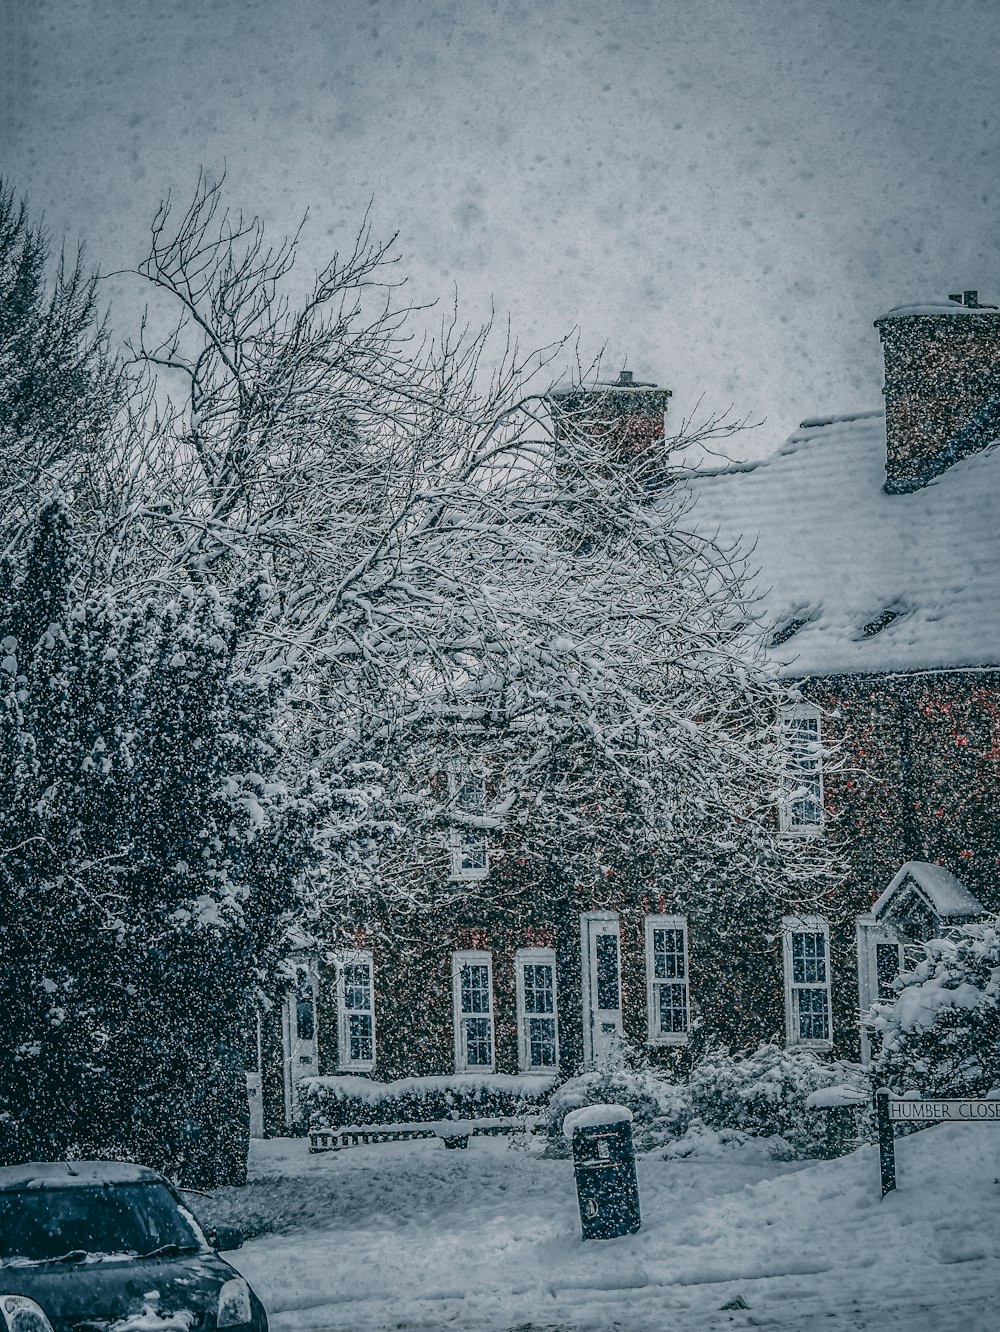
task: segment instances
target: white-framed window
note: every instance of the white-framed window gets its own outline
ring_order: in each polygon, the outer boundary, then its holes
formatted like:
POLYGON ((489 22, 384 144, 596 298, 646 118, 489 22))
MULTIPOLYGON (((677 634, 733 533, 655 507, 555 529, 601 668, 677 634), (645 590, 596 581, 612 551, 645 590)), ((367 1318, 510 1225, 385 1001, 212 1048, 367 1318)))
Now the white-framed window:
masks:
POLYGON ((452 956, 456 1072, 492 1072, 494 1068, 494 1028, 492 972, 492 956, 488 951, 473 951, 455 952, 452 956))
POLYGON ((303 1119, 303 1109, 298 1099, 297 1088, 302 1079, 318 1074, 318 1051, 317 1028, 319 977, 315 963, 304 958, 295 959, 294 983, 285 995, 282 1007, 282 1038, 284 1102, 286 1125, 291 1126, 303 1119))
POLYGON ((823 917, 787 917, 782 921, 785 983, 786 1044, 828 1050, 832 1045, 831 983, 829 948, 829 924, 823 917))
MULTIPOLYGON (((455 880, 473 880, 485 878, 489 872, 489 851, 486 830, 474 825, 460 824, 451 829, 451 878, 455 880)), ((460 816, 483 818, 486 806, 486 783, 484 775, 472 771, 461 763, 449 772, 449 791, 451 807, 460 816)))
POLYGON ((345 955, 339 960, 337 980, 339 1049, 339 1064, 342 1069, 370 1070, 374 1068, 376 1051, 373 970, 373 959, 370 951, 357 951, 345 955))
POLYGON ((823 790, 821 712, 817 706, 809 703, 798 703, 783 707, 780 718, 781 740, 784 753, 783 786, 779 809, 780 829, 784 834, 815 835, 821 833, 823 821, 823 790))
POLYGON ((515 958, 519 1045, 519 1067, 522 1072, 550 1072, 558 1069, 558 1017, 555 951, 550 948, 526 948, 517 950, 515 958))
POLYGON ((648 1040, 654 1044, 683 1044, 688 1038, 690 1021, 687 921, 685 917, 674 915, 650 915, 645 918, 645 939, 647 992, 648 1040))

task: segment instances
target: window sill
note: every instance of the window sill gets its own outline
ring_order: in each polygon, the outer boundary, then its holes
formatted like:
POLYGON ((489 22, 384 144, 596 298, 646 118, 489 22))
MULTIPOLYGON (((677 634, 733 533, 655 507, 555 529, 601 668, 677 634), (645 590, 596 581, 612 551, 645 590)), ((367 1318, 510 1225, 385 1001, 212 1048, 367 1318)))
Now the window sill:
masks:
POLYGON ((664 1034, 648 1037, 646 1045, 650 1047, 676 1047, 686 1045, 689 1040, 689 1033, 680 1033, 664 1034))
POLYGON ((796 1041, 785 1041, 785 1049, 796 1049, 814 1052, 832 1052, 833 1048, 833 1044, 832 1040, 813 1041, 800 1040, 796 1041))

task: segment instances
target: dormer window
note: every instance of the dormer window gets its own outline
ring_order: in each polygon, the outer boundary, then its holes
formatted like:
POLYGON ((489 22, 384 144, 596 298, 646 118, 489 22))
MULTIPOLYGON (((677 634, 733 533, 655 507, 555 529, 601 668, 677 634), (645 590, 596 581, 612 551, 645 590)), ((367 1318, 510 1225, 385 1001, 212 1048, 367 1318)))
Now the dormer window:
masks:
POLYGON ((485 829, 476 826, 474 820, 484 818, 486 802, 486 784, 484 775, 471 771, 466 765, 459 765, 449 773, 449 787, 452 811, 457 820, 451 831, 450 847, 451 869, 450 877, 454 880, 472 880, 486 878, 489 872, 489 850, 485 829))
POLYGON ((820 709, 813 704, 799 703, 782 708, 780 725, 784 759, 783 789, 779 807, 780 828, 783 833, 795 835, 816 835, 821 831, 823 819, 823 797, 821 719, 820 709))
POLYGON ((879 634, 903 614, 902 609, 897 606, 891 606, 884 609, 870 621, 862 625, 862 636, 871 638, 879 634))

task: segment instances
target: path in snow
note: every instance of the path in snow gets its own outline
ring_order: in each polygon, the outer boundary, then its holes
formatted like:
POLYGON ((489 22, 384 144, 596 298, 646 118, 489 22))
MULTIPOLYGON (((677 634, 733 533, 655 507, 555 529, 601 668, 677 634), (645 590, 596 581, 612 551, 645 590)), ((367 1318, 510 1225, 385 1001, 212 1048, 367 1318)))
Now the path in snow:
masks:
POLYGON ((838 1162, 778 1164, 746 1149, 710 1159, 666 1161, 650 1156, 638 1161, 644 1228, 634 1237, 585 1244, 580 1239, 571 1166, 495 1140, 473 1140, 466 1152, 448 1152, 437 1140, 377 1145, 312 1157, 300 1139, 255 1144, 252 1186, 217 1196, 212 1209, 251 1224, 274 1223, 285 1232, 252 1240, 234 1259, 266 1302, 273 1332, 445 1332, 666 1332, 766 1326, 777 1331, 995 1332, 1000 1284, 1000 1131, 991 1126, 941 1126, 897 1143, 900 1192, 879 1203, 875 1150, 868 1147, 838 1162), (739 1296, 750 1308, 725 1310, 739 1296))

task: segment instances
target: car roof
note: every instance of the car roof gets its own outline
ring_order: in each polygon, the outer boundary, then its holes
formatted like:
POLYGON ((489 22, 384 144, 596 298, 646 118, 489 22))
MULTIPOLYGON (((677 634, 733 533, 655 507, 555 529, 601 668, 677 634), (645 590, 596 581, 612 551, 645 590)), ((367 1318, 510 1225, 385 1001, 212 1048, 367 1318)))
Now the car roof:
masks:
POLYGON ((147 1167, 127 1162, 91 1160, 75 1160, 56 1162, 32 1162, 0 1168, 0 1190, 47 1189, 60 1189, 70 1187, 88 1187, 117 1185, 130 1183, 163 1182, 163 1176, 147 1167))

